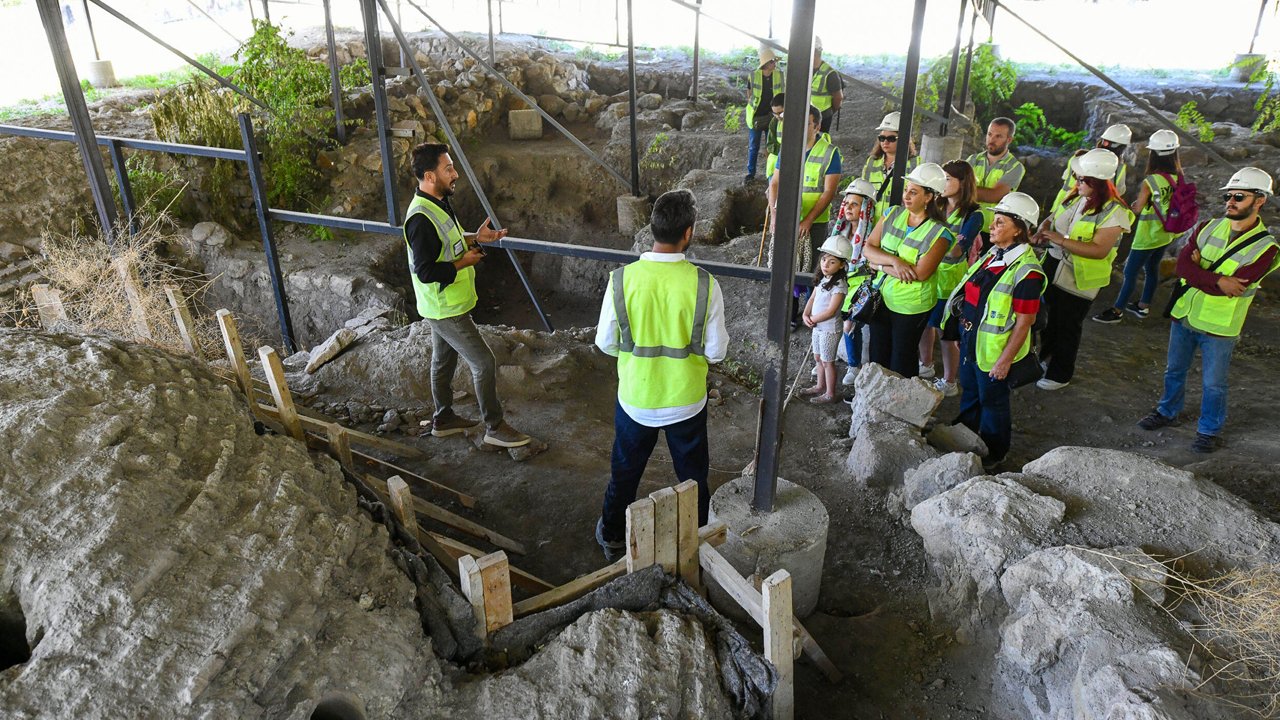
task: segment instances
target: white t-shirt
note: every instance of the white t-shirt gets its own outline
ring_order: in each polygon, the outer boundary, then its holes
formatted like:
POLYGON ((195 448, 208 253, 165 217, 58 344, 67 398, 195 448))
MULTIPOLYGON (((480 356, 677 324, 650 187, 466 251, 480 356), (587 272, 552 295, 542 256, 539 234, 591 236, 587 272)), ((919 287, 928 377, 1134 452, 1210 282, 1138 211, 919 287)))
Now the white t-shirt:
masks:
MULTIPOLYGON (((1092 299, 1098 295, 1100 288, 1082 290, 1076 286, 1074 275, 1074 255, 1057 245, 1051 245, 1048 250, 1048 255, 1061 260, 1052 280, 1054 285, 1069 293, 1080 297, 1092 299)), ((1064 206, 1054 217, 1053 228, 1056 232, 1069 237, 1071 228, 1084 213, 1085 202, 1083 198, 1078 197, 1073 200, 1071 205, 1064 206)), ((1108 218, 1098 223, 1097 230, 1114 227, 1120 227, 1122 234, 1129 231, 1130 227, 1129 213, 1118 211, 1112 213, 1108 218)))
MULTIPOLYGON (((845 278, 839 277, 830 290, 824 288, 825 279, 815 286, 813 292, 813 301, 811 314, 815 316, 820 315, 830 309, 833 303, 843 303, 843 298, 837 298, 848 294, 848 285, 845 278)), ((836 312, 832 317, 816 324, 814 329, 829 332, 841 331, 842 325, 839 310, 839 305, 836 305, 836 312)))

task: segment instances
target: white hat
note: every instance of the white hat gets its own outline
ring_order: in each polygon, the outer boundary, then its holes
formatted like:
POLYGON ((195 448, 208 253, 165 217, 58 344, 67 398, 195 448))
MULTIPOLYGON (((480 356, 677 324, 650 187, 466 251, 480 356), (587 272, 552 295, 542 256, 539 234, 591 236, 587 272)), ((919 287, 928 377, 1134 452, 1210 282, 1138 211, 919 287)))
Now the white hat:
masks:
POLYGON ((1167 155, 1176 151, 1180 146, 1180 141, 1178 135, 1173 131, 1166 129, 1162 129, 1154 132, 1150 137, 1148 141, 1148 150, 1159 155, 1167 155))
POLYGON ((758 52, 759 60, 758 66, 761 67, 768 63, 776 60, 777 56, 772 47, 768 45, 761 44, 758 52))
POLYGON ((946 175, 941 166, 935 163, 921 163, 906 176, 906 180, 940 194, 945 191, 946 175))
POLYGON ((1254 167, 1245 167, 1235 173, 1221 190, 1244 190, 1271 195, 1273 182, 1271 176, 1261 169, 1254 167))
POLYGON ((829 236, 819 249, 819 251, 839 258, 848 262, 852 252, 851 242, 840 234, 829 236))
POLYGON ((1083 154, 1072 158, 1070 162, 1071 168, 1076 175, 1104 180, 1110 180, 1114 178, 1118 169, 1119 160, 1115 153, 1103 148, 1094 148, 1083 154))
POLYGON ((880 131, 886 130, 898 132, 900 123, 900 112, 896 111, 886 114, 875 130, 880 131))
POLYGON ((842 195, 856 194, 866 198, 872 198, 875 194, 875 190, 872 184, 865 179, 860 177, 855 179, 843 190, 842 195))
POLYGON ((1030 228, 1036 227, 1039 219, 1039 208, 1036 202, 1030 195, 1020 192, 1009 192, 993 207, 993 212, 1012 216, 1021 220, 1030 228))
POLYGON ((819 35, 814 35, 814 39, 813 46, 814 51, 821 51, 823 48, 823 44, 821 39, 819 35))
POLYGON ((1125 124, 1114 124, 1106 128, 1102 134, 1101 139, 1115 144, 1124 145, 1130 144, 1132 137, 1132 130, 1125 124))

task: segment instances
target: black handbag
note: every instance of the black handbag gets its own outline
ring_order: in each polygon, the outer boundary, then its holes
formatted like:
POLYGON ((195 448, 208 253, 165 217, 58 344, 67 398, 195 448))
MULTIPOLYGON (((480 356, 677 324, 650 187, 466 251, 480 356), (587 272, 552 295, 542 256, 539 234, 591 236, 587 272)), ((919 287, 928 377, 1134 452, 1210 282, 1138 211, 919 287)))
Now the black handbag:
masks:
POLYGON ((875 277, 868 277, 856 291, 850 307, 850 317, 856 321, 863 323, 873 323, 883 312, 883 297, 880 290, 880 285, 883 281, 884 274, 880 274, 879 283, 875 277))
POLYGON ((1011 390, 1022 386, 1036 382, 1042 378, 1044 374, 1039 358, 1035 350, 1031 348, 1026 356, 1012 364, 1005 380, 1011 390))

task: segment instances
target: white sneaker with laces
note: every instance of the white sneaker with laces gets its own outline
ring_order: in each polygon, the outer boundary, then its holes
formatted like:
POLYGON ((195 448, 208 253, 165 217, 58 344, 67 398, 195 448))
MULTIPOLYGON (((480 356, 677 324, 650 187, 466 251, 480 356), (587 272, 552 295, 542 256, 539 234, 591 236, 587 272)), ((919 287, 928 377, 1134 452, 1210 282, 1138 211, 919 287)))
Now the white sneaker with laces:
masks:
POLYGON ((936 376, 936 372, 933 365, 918 364, 918 376, 923 379, 928 380, 934 379, 936 376))
POLYGON ((859 371, 859 366, 850 366, 847 370, 842 380, 842 384, 847 385, 852 385, 854 384, 859 371))
POLYGON ((953 397, 958 395, 960 391, 958 384, 954 382, 948 382, 944 379, 940 378, 934 381, 934 388, 943 393, 945 397, 953 397))
POLYGON ((1069 385, 1069 382, 1059 382, 1051 380, 1047 378, 1042 378, 1036 382, 1036 386, 1041 389, 1051 391, 1058 390, 1069 385))

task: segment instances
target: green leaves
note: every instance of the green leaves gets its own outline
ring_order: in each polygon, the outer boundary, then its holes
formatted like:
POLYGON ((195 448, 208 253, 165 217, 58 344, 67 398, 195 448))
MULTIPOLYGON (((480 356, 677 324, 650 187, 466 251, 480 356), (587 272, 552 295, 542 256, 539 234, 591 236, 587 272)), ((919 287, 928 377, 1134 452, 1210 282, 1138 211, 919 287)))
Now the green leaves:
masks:
POLYGON ((1014 113, 1017 124, 1017 137, 1020 144, 1067 150, 1074 150, 1085 146, 1087 139, 1087 130, 1073 132, 1049 123, 1042 109, 1035 103, 1027 102, 1015 109, 1014 113))
POLYGON ((1210 123, 1198 110, 1196 101, 1188 101, 1180 107, 1174 122, 1180 128, 1190 133, 1195 133, 1201 142, 1211 142, 1215 136, 1210 123))

